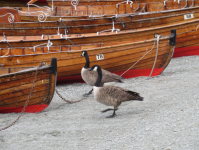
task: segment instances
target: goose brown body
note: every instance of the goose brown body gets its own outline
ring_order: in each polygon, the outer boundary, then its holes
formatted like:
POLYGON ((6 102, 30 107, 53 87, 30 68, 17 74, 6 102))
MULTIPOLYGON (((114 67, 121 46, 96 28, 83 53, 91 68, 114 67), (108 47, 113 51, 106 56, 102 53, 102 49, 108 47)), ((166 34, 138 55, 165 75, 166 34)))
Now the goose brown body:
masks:
POLYGON ((113 86, 97 87, 95 86, 93 87, 94 91, 94 98, 99 102, 105 105, 110 106, 118 107, 122 102, 133 100, 138 100, 142 101, 143 99, 144 98, 140 97, 139 93, 134 92, 127 89, 126 89, 119 87, 113 86))

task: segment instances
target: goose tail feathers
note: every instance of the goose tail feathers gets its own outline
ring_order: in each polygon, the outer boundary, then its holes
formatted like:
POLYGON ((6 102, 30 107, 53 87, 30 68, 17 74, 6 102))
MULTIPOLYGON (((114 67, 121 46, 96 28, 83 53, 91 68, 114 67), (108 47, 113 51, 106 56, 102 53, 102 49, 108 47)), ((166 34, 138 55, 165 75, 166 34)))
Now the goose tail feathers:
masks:
POLYGON ((134 99, 133 100, 143 101, 145 99, 139 95, 140 94, 132 91, 127 91, 134 99))

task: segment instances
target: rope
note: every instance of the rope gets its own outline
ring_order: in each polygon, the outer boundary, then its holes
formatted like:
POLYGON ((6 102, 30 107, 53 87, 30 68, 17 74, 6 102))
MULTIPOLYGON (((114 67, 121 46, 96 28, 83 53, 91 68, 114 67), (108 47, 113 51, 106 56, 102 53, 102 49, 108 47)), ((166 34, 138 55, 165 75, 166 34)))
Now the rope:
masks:
POLYGON ((8 48, 6 55, 5 53, 3 56, 0 56, 1 57, 4 57, 8 56, 9 50, 8 48))
POLYGON ((158 54, 159 41, 160 35, 157 35, 157 46, 156 55, 153 67, 149 76, 150 78, 152 74, 155 67, 156 62, 158 54))
POLYGON ((122 76, 127 72, 133 67, 145 56, 151 51, 152 51, 155 45, 155 40, 152 48, 152 49, 148 51, 136 62, 128 69, 122 74, 119 76, 122 76))
POLYGON ((27 101, 26 101, 21 113, 19 115, 17 119, 12 123, 6 127, 0 129, 0 131, 4 130, 14 125, 20 118, 24 113, 27 106, 29 102, 29 100, 33 91, 33 90, 35 86, 36 78, 38 73, 38 69, 41 67, 41 63, 40 66, 37 67, 35 75, 33 82, 32 87, 28 96, 28 97, 27 101))
POLYGON ((9 23, 13 23, 15 19, 14 15, 12 13, 8 13, 4 15, 0 15, 0 17, 5 17, 3 16, 9 15, 8 19, 9 23))
POLYGON ((66 102, 72 104, 72 103, 76 103, 82 101, 84 99, 86 98, 84 98, 79 100, 75 101, 66 100, 66 99, 61 96, 61 95, 57 90, 56 88, 55 90, 56 92, 59 97, 66 102))
POLYGON ((47 44, 46 48, 47 47, 48 47, 48 51, 50 51, 50 49, 49 48, 54 44, 51 42, 50 41, 48 38, 48 43, 38 44, 40 45, 33 46, 33 51, 35 52, 36 51, 35 48, 42 45, 47 44))

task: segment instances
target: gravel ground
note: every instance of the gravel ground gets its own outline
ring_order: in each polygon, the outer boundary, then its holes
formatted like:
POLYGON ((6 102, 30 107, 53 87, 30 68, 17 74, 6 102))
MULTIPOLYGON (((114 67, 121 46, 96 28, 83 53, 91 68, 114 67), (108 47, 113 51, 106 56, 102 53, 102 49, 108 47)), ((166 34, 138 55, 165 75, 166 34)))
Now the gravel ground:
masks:
MULTIPOLYGON (((18 122, 13 126, 5 130, 0 132, 0 149, 5 150, 25 150, 29 149, 34 150, 42 149, 49 150, 53 149, 62 150, 87 150, 91 149, 98 150, 109 150, 107 149, 118 150, 199 150, 199 92, 199 56, 177 58, 173 59, 162 75, 151 78, 142 77, 124 80, 125 83, 116 85, 138 92, 145 98, 143 102, 132 102, 123 103, 120 107, 115 118, 105 118, 113 112, 100 113, 100 111, 109 108, 94 100, 93 95, 78 103, 73 104, 69 104, 63 101, 55 94, 50 106, 42 112, 37 114, 24 114, 18 122)), ((64 97, 69 100, 77 100, 82 98, 82 94, 89 91, 91 87, 85 84, 77 83, 68 85, 60 85, 56 87, 64 97)), ((19 114, 11 113, 13 114, 0 114, 0 128, 7 126, 17 118, 19 114)))

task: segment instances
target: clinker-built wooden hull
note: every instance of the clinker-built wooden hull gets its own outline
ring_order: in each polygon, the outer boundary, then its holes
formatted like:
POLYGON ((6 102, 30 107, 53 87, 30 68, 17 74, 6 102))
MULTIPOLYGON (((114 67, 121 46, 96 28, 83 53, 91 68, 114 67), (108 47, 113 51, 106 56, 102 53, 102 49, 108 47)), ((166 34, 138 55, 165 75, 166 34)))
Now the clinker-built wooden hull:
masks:
MULTIPOLYGON (((176 49, 173 57, 177 57, 191 55, 199 55, 198 41, 199 35, 198 25, 199 23, 199 19, 192 19, 194 20, 189 20, 171 23, 166 25, 162 25, 158 26, 139 29, 135 30, 121 31, 117 33, 113 32, 109 33, 100 33, 98 36, 96 33, 90 34, 70 35, 66 37, 68 38, 60 38, 60 35, 54 36, 49 36, 50 42, 52 42, 54 46, 59 45, 69 45, 73 46, 73 43, 76 47, 80 44, 88 44, 101 43, 107 46, 111 43, 115 42, 120 43, 125 42, 140 41, 149 39, 154 38, 155 34, 160 34, 164 36, 169 36, 170 34, 170 30, 175 29, 176 29, 177 35, 176 41, 177 41, 176 45, 176 49), (56 37, 58 36, 59 38, 56 37)), ((47 43, 48 43, 48 37, 46 36, 42 39, 41 40, 41 36, 37 36, 31 37, 25 36, 23 37, 8 37, 6 38, 8 42, 8 43, 4 42, 0 42, 2 48, 7 48, 11 47, 7 44, 9 43, 12 47, 31 47, 42 44, 47 43)), ((12 55, 11 51, 8 55, 12 55)), ((2 38, 1 37, 0 41, 4 39, 2 38)))
MULTIPOLYGON (((123 77, 128 78, 140 76, 149 76, 151 71, 153 76, 158 75, 163 71, 170 61, 172 57, 174 49, 176 35, 174 29, 172 37, 166 37, 160 38, 157 48, 157 39, 153 39, 139 42, 132 42, 120 44, 113 44, 110 46, 106 46, 100 47, 99 43, 92 46, 96 48, 89 48, 85 46, 80 47, 80 50, 76 50, 74 49, 70 50, 65 46, 49 47, 49 49, 46 47, 37 47, 34 52, 34 48, 22 48, 6 49, 16 54, 14 55, 6 56, 6 50, 1 49, 1 54, 4 55, 0 60, 0 64, 5 68, 14 67, 26 67, 30 66, 37 65, 42 61, 44 61, 49 64, 52 57, 57 57, 58 69, 58 82, 64 83, 61 81, 72 82, 82 81, 80 75, 81 69, 85 63, 85 58, 80 56, 81 55, 81 51, 86 49, 89 55, 91 65, 97 64, 101 66, 102 68, 121 75, 125 71, 130 68, 130 69, 128 72, 123 75, 123 77), (156 54, 158 55, 154 66, 156 54), (136 63, 135 67, 129 68, 134 64, 136 63), (153 65, 155 69, 152 71, 153 65), (158 47, 158 54, 156 52, 158 47), (142 59, 139 61, 137 60, 142 59)), ((79 48, 78 46, 75 48, 79 48)))
POLYGON ((140 14, 130 15, 132 16, 127 15, 115 17, 100 18, 94 19, 72 20, 53 21, 43 22, 37 23, 39 22, 26 22, 7 24, 0 24, 0 33, 1 35, 5 34, 7 36, 20 36, 18 35, 24 36, 28 35, 32 36, 37 35, 44 35, 63 34, 67 33, 68 34, 78 34, 91 33, 95 33, 113 28, 113 20, 115 29, 124 30, 132 29, 136 29, 148 27, 161 25, 163 26, 172 22, 179 22, 188 19, 190 20, 199 18, 199 5, 198 7, 188 8, 176 10, 167 11, 155 13, 144 14, 140 14), (190 18, 186 18, 186 16, 191 16, 190 18))
POLYGON ((37 67, 23 70, 19 69, 21 68, 16 68, 16 67, 12 69, 8 67, 9 68, 4 68, 0 69, 2 75, 0 75, 0 113, 10 113, 17 112, 15 113, 22 112, 22 111, 30 93, 32 87, 36 72, 36 69, 38 72, 35 82, 35 85, 32 93, 27 106, 24 112, 34 113, 39 112, 45 109, 50 103, 53 97, 56 84, 57 64, 56 58, 53 58, 50 66, 42 66, 37 70, 37 67), (22 70, 21 71, 9 73, 11 69, 13 71, 20 70, 22 70), (4 74, 4 73, 8 73, 9 74, 4 74))

